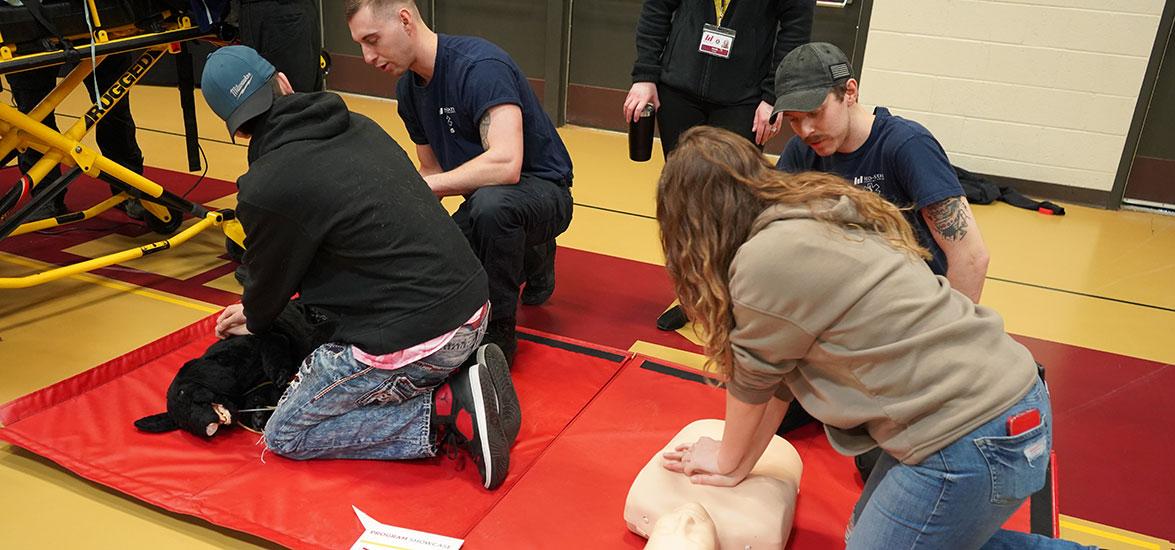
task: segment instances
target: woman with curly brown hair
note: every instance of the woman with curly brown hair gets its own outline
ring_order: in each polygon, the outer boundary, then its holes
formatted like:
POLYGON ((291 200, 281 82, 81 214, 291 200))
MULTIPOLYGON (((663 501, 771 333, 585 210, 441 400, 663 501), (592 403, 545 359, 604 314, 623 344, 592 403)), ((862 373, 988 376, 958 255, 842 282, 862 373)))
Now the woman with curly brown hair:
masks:
POLYGON ((730 486, 740 483, 761 455, 793 398, 824 423, 831 445, 844 455, 857 455, 878 446, 885 452, 866 485, 845 534, 848 548, 977 548, 988 545, 1022 548, 1034 544, 1073 544, 999 529, 1002 524, 1045 480, 1052 441, 1049 397, 1028 351, 1004 332, 1002 319, 992 310, 973 303, 928 269, 926 255, 900 211, 881 197, 827 173, 779 173, 750 142, 726 130, 700 126, 686 132, 666 163, 658 188, 658 216, 667 266, 684 309, 702 328, 708 365, 727 381, 726 425, 722 441, 704 438, 666 454, 666 468, 689 475, 695 483, 730 486))

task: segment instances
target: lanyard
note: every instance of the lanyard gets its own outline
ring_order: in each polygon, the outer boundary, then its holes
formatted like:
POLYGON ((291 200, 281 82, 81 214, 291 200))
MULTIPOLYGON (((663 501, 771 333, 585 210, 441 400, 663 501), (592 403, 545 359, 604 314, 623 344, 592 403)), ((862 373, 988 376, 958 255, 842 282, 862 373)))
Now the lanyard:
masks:
POLYGON ((729 4, 729 0, 714 0, 714 2, 716 13, 716 24, 721 25, 722 20, 729 4))

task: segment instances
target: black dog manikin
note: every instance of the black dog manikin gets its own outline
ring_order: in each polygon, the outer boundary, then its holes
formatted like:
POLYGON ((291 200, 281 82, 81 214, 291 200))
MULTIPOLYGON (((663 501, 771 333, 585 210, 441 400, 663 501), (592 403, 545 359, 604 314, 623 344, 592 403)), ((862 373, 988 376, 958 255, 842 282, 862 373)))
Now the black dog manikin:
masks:
POLYGON ((235 422, 252 431, 261 432, 276 404, 304 358, 331 336, 331 325, 321 313, 312 311, 295 300, 289 303, 275 321, 273 329, 266 334, 231 337, 212 344, 202 356, 187 362, 180 368, 167 391, 167 411, 136 420, 134 425, 144 432, 159 433, 182 429, 198 436, 208 438, 216 434, 221 427, 235 422))

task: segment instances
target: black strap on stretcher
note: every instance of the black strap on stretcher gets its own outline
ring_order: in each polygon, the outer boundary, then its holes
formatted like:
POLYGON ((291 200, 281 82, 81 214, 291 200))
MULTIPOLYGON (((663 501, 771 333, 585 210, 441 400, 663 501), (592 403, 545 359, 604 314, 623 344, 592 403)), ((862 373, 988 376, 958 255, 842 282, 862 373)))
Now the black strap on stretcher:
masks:
POLYGON ((59 65, 68 61, 74 56, 89 55, 91 50, 98 56, 137 50, 154 46, 169 42, 180 42, 208 35, 197 27, 188 27, 115 40, 103 43, 68 48, 63 51, 53 51, 28 54, 9 60, 0 61, 0 74, 29 70, 46 66, 59 65))
POLYGON ((185 141, 189 167, 188 171, 193 172, 201 170, 201 163, 199 155, 198 133, 194 95, 194 66, 191 52, 187 42, 182 42, 180 51, 175 56, 175 63, 177 71, 177 83, 185 131, 185 141))
MULTIPOLYGON (((80 58, 80 54, 73 47, 72 43, 60 33, 56 26, 46 17, 42 6, 40 0, 23 0, 23 4, 40 26, 49 34, 58 39, 58 47, 54 48, 48 38, 42 40, 42 46, 45 51, 51 51, 59 48, 65 52, 67 57, 67 61, 76 61, 80 58)), ((88 9, 88 6, 83 6, 83 9, 88 9)))

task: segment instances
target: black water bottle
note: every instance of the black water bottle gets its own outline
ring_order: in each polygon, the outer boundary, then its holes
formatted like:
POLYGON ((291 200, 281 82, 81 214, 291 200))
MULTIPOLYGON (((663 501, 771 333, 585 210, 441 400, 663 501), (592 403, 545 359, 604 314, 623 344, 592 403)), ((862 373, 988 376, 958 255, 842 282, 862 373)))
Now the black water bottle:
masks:
POLYGON ((647 103, 643 109, 637 122, 630 121, 628 137, 630 159, 639 162, 648 161, 651 157, 655 125, 654 112, 654 107, 652 103, 647 103))

